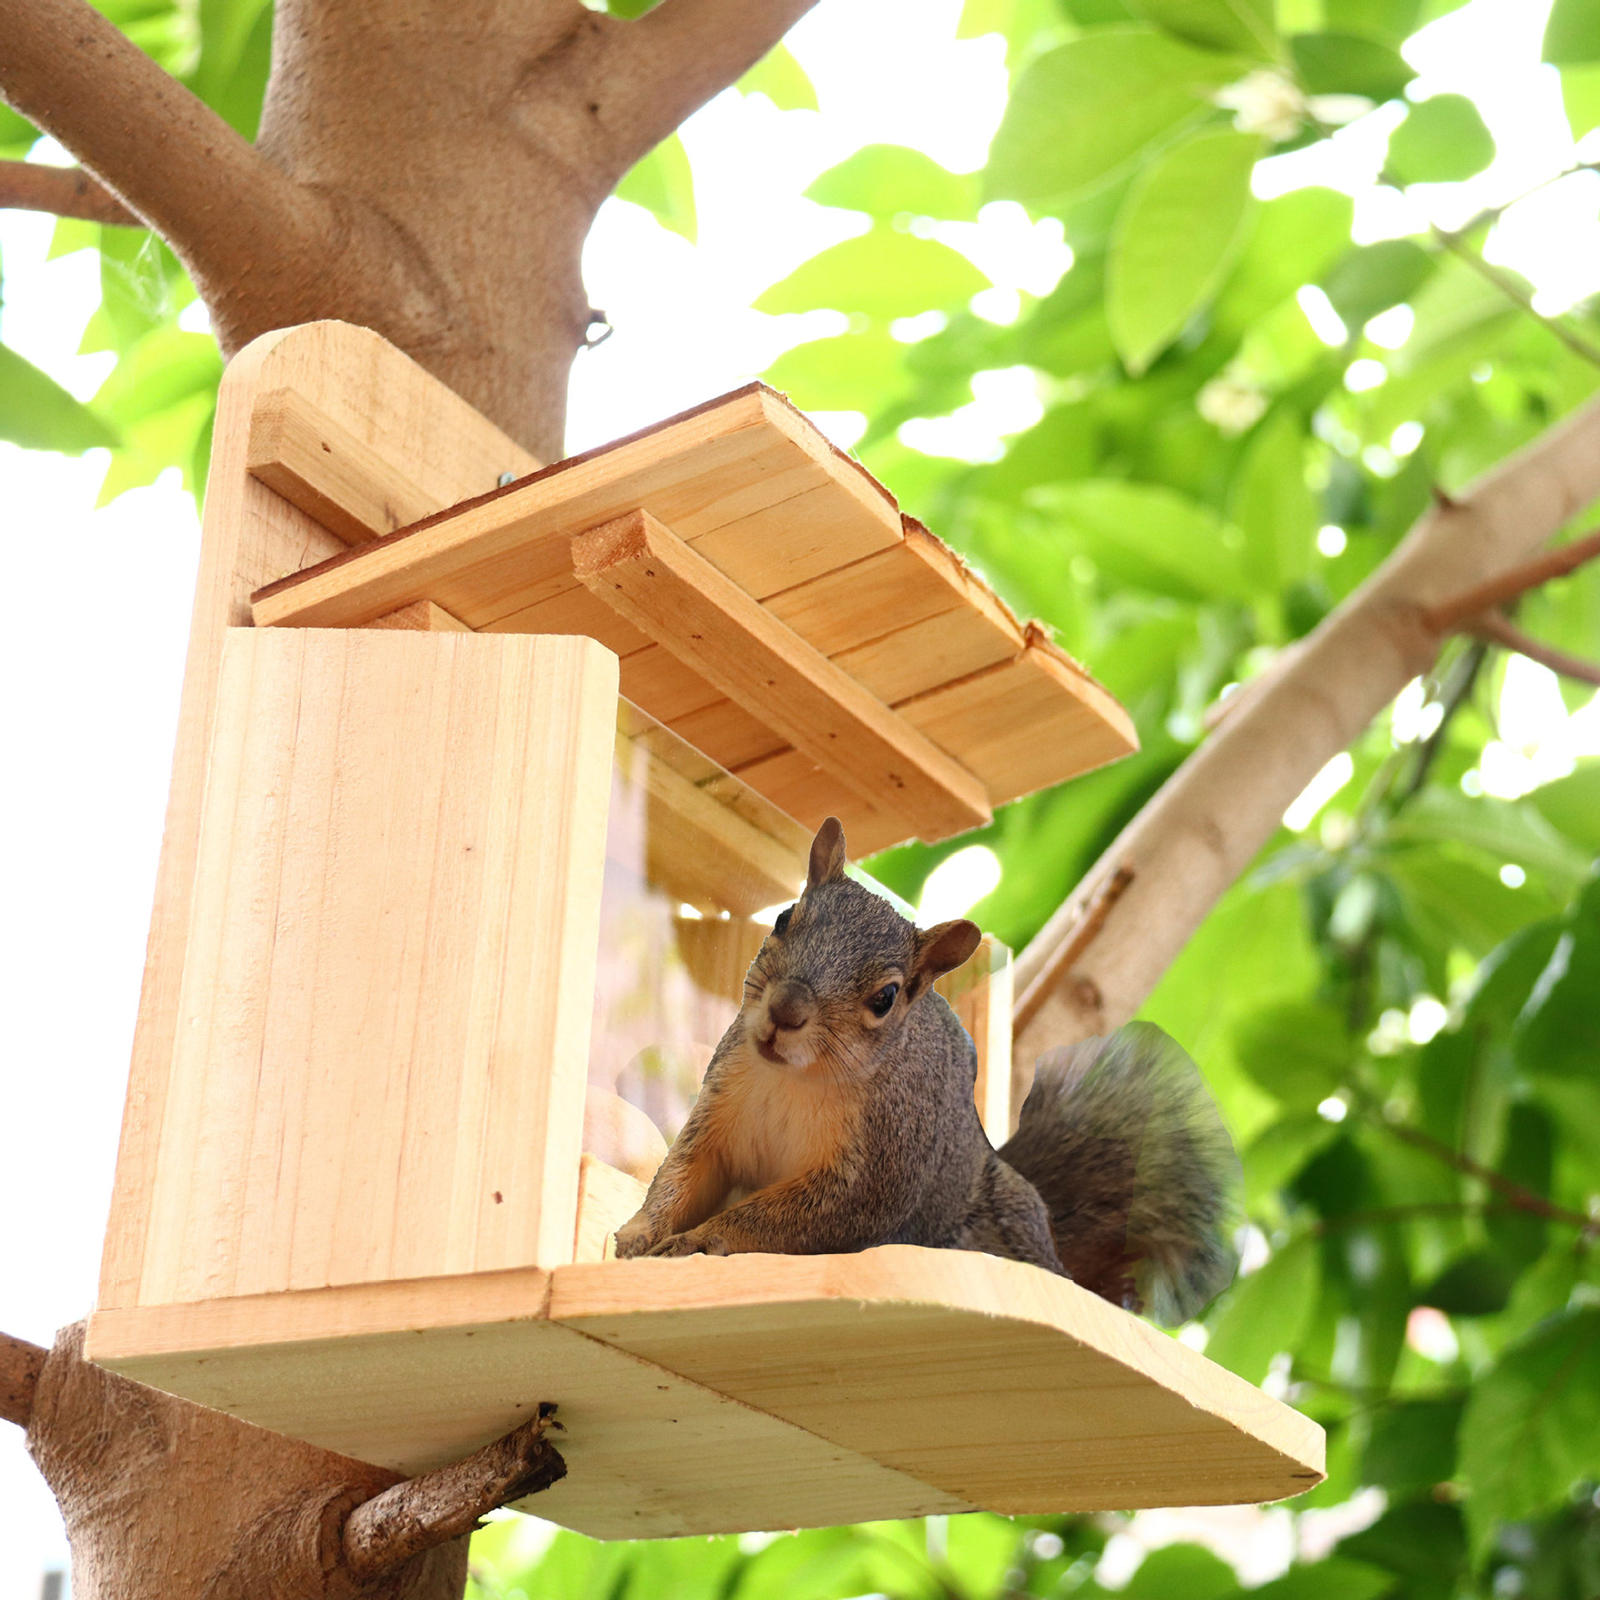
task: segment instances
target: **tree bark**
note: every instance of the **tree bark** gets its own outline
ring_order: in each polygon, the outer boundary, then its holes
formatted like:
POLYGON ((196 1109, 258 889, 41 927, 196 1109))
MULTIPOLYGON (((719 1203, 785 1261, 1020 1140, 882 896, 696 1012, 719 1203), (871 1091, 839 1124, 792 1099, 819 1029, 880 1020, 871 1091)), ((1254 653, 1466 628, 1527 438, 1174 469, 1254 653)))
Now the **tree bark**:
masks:
POLYGON ((1111 1030, 1134 1014, 1217 901, 1277 830, 1285 809, 1326 762, 1353 743, 1370 720, 1437 657, 1455 612, 1438 608, 1471 589, 1473 612, 1501 594, 1497 581, 1600 494, 1600 402, 1591 402, 1491 472, 1462 499, 1440 500, 1366 583, 1240 695, 1218 726, 1119 836, 1017 961, 1016 1060, 1024 1073, 1041 1052, 1111 1030), (1105 899, 1101 889, 1121 872, 1127 888, 1109 905, 1092 940, 1082 941, 1077 930, 1105 899))
POLYGON ((267 330, 328 317, 372 327, 425 366, 542 459, 561 455, 569 368, 594 319, 580 281, 582 246, 599 206, 630 168, 692 111, 756 62, 816 0, 667 0, 634 22, 558 0, 276 0, 272 67, 257 142, 253 147, 81 0, 0 0, 0 95, 67 147, 114 199, 165 237, 195 280, 225 355, 267 330))
POLYGON ((64 1330, 39 1372, 27 1434, 28 1449, 61 1505, 71 1547, 73 1592, 86 1600, 341 1600, 363 1594, 388 1600, 459 1600, 465 1582, 466 1542, 463 1538, 428 1550, 365 1588, 352 1579, 342 1558, 341 1531, 351 1510, 399 1481, 398 1475, 281 1436, 116 1376, 83 1360, 81 1324, 64 1330))

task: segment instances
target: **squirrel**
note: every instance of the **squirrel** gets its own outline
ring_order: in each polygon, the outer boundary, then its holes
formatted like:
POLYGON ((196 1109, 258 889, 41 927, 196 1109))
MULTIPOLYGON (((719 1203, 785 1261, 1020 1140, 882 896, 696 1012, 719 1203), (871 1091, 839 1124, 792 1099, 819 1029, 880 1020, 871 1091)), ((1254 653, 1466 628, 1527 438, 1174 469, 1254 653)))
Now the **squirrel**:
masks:
POLYGON ((1164 1032, 1142 1022, 1042 1058, 1015 1136, 997 1152, 981 1127, 974 1100, 976 1048, 933 982, 969 959, 982 937, 974 922, 957 919, 919 930, 880 896, 848 877, 843 827, 830 816, 815 835, 801 898, 778 916, 746 978, 742 1008, 713 1054, 691 1114, 649 1186, 643 1206, 616 1234, 617 1257, 851 1252, 890 1242, 967 1249, 1015 1259, 1070 1278, 1118 1304, 1174 1322, 1190 1317, 1231 1279, 1234 1261, 1227 1239, 1239 1169, 1231 1142, 1191 1060, 1164 1032))

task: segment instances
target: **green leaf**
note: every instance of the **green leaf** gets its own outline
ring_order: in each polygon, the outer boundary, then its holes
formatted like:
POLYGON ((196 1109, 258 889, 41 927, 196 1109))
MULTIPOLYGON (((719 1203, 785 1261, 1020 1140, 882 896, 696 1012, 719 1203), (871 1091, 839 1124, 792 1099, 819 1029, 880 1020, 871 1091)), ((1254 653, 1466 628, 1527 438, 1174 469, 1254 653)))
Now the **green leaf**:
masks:
POLYGON ((23 159, 40 136, 31 123, 7 106, 0 104, 0 159, 23 159))
POLYGON ((1261 1268, 1237 1281, 1222 1297, 1212 1315, 1205 1355, 1251 1382, 1258 1383, 1265 1377, 1274 1355, 1296 1349, 1316 1307, 1319 1283, 1319 1255, 1314 1239, 1303 1236, 1279 1248, 1261 1268))
POLYGON ((118 436, 109 425, 51 378, 8 347, 0 346, 0 437, 26 448, 77 455, 91 448, 117 445, 118 436))
POLYGON ((1357 329, 1380 312, 1409 299, 1435 271, 1436 259, 1410 239, 1392 239, 1351 250, 1341 258, 1321 284, 1334 308, 1349 327, 1357 329))
POLYGON ((1189 498, 1162 487, 1109 480, 1090 480, 1036 490, 1030 501, 1061 529, 1063 561, 1074 548, 1089 555, 1103 571, 1125 584, 1192 601, 1230 597, 1245 601, 1253 592, 1240 558, 1240 541, 1235 530, 1227 530, 1213 512, 1189 498))
POLYGON ((888 320, 963 305, 990 281, 965 257, 942 243, 879 226, 866 234, 845 241, 807 260, 785 279, 762 293, 754 307, 770 314, 829 308, 888 320))
POLYGON ((1531 1072, 1565 1075, 1587 1083, 1592 1077, 1596 1061, 1600 1061, 1600 1008, 1595 1001, 1600 992, 1600 881, 1592 880, 1567 918, 1547 963, 1540 973, 1518 1025, 1516 1047, 1519 1060, 1531 1072))
POLYGON ((1543 61, 1559 65, 1600 62, 1600 0, 1554 0, 1546 26, 1541 55, 1543 61))
POLYGON ((1306 477, 1307 450, 1304 430, 1297 415, 1280 409, 1255 430, 1237 467, 1229 489, 1228 509, 1231 520, 1245 536, 1245 567, 1258 586, 1273 596, 1310 571, 1315 563, 1315 535, 1321 520, 1317 503, 1306 477))
POLYGON ((815 91, 806 72, 786 45, 780 42, 738 81, 737 87, 743 94, 762 93, 781 111, 819 109, 815 91))
POLYGON ((887 401, 892 391, 906 382, 905 347, 880 326, 796 346, 783 353, 763 376, 771 386, 789 395, 801 408, 825 410, 859 410, 871 413, 887 401))
POLYGON ((1456 1460, 1456 1439, 1464 1402, 1462 1395, 1404 1402, 1377 1412, 1362 1460, 1363 1481, 1384 1489, 1391 1497, 1418 1491, 1426 1492, 1453 1478, 1456 1460))
MULTIPOLYGON (((1233 1568, 1210 1550, 1195 1544, 1173 1544, 1149 1552, 1120 1594, 1128 1600, 1222 1600, 1239 1595, 1239 1584, 1233 1568)), ((997 1588, 993 1590, 968 1592, 1003 1593, 997 1588)))
POLYGON ((1469 1317, 1491 1315, 1504 1309, 1510 1297, 1515 1277, 1507 1263, 1490 1250, 1476 1250, 1459 1257, 1430 1282, 1416 1289, 1417 1301, 1452 1315, 1469 1317))
POLYGON ((270 64, 273 9, 268 0, 200 0, 200 54, 188 81, 188 86, 248 140, 256 136, 270 64))
POLYGON ((1116 173, 1154 141, 1207 108, 1209 94, 1236 75, 1238 63, 1212 53, 1195 50, 1152 29, 1113 29, 1087 34, 1035 58, 1017 80, 991 151, 985 179, 988 196, 1038 202, 1062 199, 1116 173))
POLYGON ((1466 1506, 1473 1550, 1480 1555, 1486 1550, 1497 1525, 1534 1515, 1560 1505, 1577 1479, 1600 1475, 1600 1307, 1587 1307, 1556 1316, 1510 1348, 1472 1388, 1462 1420, 1460 1436, 1460 1472, 1470 1491, 1466 1506))
POLYGON ((1573 772, 1533 791, 1525 797, 1525 804, 1532 807, 1563 836, 1594 856, 1600 856, 1600 758, 1579 762, 1573 772))
POLYGON ((616 196, 648 209, 663 226, 693 242, 696 237, 696 213, 693 178, 687 153, 678 134, 673 133, 636 164, 617 187, 616 196))
POLYGON ((1132 11, 1180 39, 1207 49, 1231 51, 1271 60, 1276 55, 1277 39, 1273 18, 1273 0, 1129 0, 1132 11))
POLYGON ((1564 67, 1561 71, 1561 79, 1563 103, 1574 140, 1579 139, 1600 125, 1600 64, 1564 67))
POLYGON ((1413 32, 1418 22, 1422 8, 1421 0, 1323 0, 1322 7, 1326 26, 1333 30, 1365 34, 1399 44, 1413 32))
POLYGON ((956 175, 919 150, 892 144, 865 145, 839 164, 821 174, 805 192, 806 198, 823 205, 858 210, 885 221, 906 213, 940 219, 967 221, 976 217, 978 197, 976 179, 956 175))
POLYGON ((1302 1110, 1313 1108, 1349 1081, 1356 1052, 1337 1016, 1324 1007, 1305 1001, 1271 1005, 1255 1011, 1240 1025, 1235 1046, 1241 1065, 1258 1084, 1288 1108, 1302 1110))
POLYGON ((1459 791, 1431 786, 1385 826, 1384 837, 1389 842, 1448 839, 1484 852, 1496 867, 1509 862, 1546 877, 1564 898, 1581 884, 1590 866, 1589 852, 1556 830, 1533 806, 1525 802, 1468 796, 1459 791))
POLYGON ((1281 1577, 1249 1591, 1250 1600, 1376 1600, 1391 1593, 1396 1586, 1393 1575, 1379 1568, 1338 1556, 1332 1556, 1310 1565, 1295 1566, 1281 1577))
POLYGON ((1495 142, 1472 100, 1460 94, 1439 94, 1410 108, 1405 119, 1390 137, 1386 170, 1402 184, 1452 182, 1472 177, 1489 165, 1495 157, 1495 142))
POLYGON ((1394 49, 1374 39, 1356 34, 1322 32, 1297 34, 1288 42, 1299 82, 1308 95, 1355 94, 1379 103, 1401 96, 1416 73, 1394 49))
POLYGON ((1112 241, 1107 278, 1107 318, 1114 343, 1131 373, 1140 374, 1177 336, 1195 313, 1210 303, 1241 242, 1250 199, 1250 179, 1261 144, 1257 136, 1228 131, 1203 135, 1178 144, 1138 176, 1119 213, 1112 241))

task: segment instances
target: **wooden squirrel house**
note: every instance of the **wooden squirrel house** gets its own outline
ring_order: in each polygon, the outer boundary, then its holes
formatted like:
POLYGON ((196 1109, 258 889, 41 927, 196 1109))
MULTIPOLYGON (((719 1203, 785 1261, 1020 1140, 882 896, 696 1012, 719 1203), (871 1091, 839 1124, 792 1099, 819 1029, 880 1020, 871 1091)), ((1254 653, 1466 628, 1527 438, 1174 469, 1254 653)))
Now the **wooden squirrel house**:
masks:
MULTIPOLYGON (((1314 1425, 1150 1326, 1037 1269, 976 1254, 895 1246, 848 1256, 604 1260, 606 1235, 636 1207, 658 1125, 679 1121, 764 930, 753 914, 795 896, 815 824, 839 814, 855 854, 981 826, 996 805, 1126 753, 1134 734, 1117 703, 773 393, 756 384, 601 450, 544 468, 374 333, 328 322, 264 337, 232 362, 220 399, 173 787, 91 1356, 116 1371, 359 1458, 415 1472, 469 1452, 555 1400, 570 1474, 531 1508, 597 1537, 711 1533, 984 1508, 1028 1512, 1282 1499, 1320 1477, 1323 1441, 1314 1425)), ((1004 959, 994 951, 954 998, 985 1056, 979 1103, 992 1134, 1005 1136, 1010 1081, 1004 959)))

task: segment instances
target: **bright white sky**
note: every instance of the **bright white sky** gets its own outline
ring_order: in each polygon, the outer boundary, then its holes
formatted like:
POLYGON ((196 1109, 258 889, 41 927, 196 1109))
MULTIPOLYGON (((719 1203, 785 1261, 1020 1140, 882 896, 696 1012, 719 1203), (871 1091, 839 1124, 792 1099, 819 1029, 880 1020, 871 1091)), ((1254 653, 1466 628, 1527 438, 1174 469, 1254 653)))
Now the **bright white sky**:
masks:
MULTIPOLYGON (((166 792, 197 540, 193 506, 171 482, 124 496, 106 511, 92 511, 103 462, 25 453, 0 443, 0 509, 14 603, 0 638, 10 782, 0 794, 0 836, 9 843, 0 965, 0 1015, 7 1017, 6 1122, 0 1129, 0 1206, 9 1240, 0 1281, 0 1328, 42 1342, 92 1304, 166 792)), ((744 382, 790 344, 836 331, 834 314, 773 319, 748 310, 751 299, 799 262, 860 225, 799 198, 814 175, 869 140, 915 144, 956 170, 979 165, 1004 102, 1000 40, 955 41, 959 0, 826 0, 790 36, 820 95, 822 114, 776 112, 765 100, 721 95, 684 129, 697 180, 701 240, 691 247, 634 206, 605 206, 584 261, 591 298, 617 329, 605 346, 580 358, 573 383, 570 447, 586 448, 744 382)), ((1553 74, 1536 66, 1545 0, 1475 0, 1412 47, 1422 92, 1463 88, 1482 104, 1502 153, 1459 203, 1469 210, 1520 193, 1573 159, 1553 74)), ((0 211, 5 341, 83 396, 93 393, 109 358, 73 354, 97 293, 89 255, 44 263, 50 220, 0 211)), ((1497 254, 1533 277, 1551 310, 1596 287, 1600 180, 1590 175, 1554 186, 1512 213, 1497 238, 1497 254)), ((0 1440, 0 1595, 31 1598, 43 1566, 65 1561, 55 1507, 12 1437, 0 1440)), ((1044 292, 1069 259, 1054 227, 1032 227, 1017 207, 994 206, 978 225, 942 230, 1002 287, 1044 292)), ((1031 374, 998 374, 960 419, 916 438, 917 444, 978 458, 1038 414, 1031 374)), ((1320 180, 1359 189, 1374 148, 1358 128, 1327 150, 1285 159, 1263 177, 1276 185, 1320 180)), ((1576 746, 1546 676, 1522 674, 1543 742, 1541 777, 1562 769, 1576 746)), ((993 858, 976 851, 968 890, 945 880, 938 893, 958 910, 989 886, 993 858)), ((1369 236, 1404 230, 1406 219, 1367 202, 1360 223, 1369 236)), ((852 418, 829 419, 841 438, 853 437, 852 418)))

